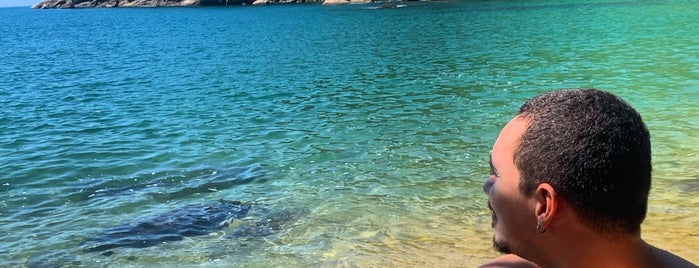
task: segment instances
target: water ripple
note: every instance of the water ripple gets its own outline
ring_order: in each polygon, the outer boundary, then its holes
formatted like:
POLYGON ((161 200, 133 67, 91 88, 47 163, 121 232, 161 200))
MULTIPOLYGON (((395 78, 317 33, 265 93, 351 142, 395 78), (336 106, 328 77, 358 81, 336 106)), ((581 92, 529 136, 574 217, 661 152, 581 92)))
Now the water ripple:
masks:
POLYGON ((580 3, 459 1, 455 2, 416 2, 399 9, 367 9, 357 6, 328 7, 309 5, 228 8, 49 10, 0 9, 0 130, 0 234, 0 266, 62 265, 103 266, 182 265, 247 266, 473 266, 496 254, 490 251, 490 223, 481 186, 488 173, 487 159, 495 136, 526 98, 558 87, 600 87, 621 95, 641 111, 653 135, 655 178, 649 230, 665 230, 685 239, 667 242, 666 248, 679 253, 691 252, 697 217, 688 216, 696 203, 672 190, 697 177, 692 168, 698 166, 697 141, 699 70, 697 10, 690 3, 617 1, 580 3), (88 255, 78 250, 86 234, 135 218, 218 199, 239 199, 310 210, 307 216, 279 236, 241 246, 220 234, 171 243, 158 250, 125 252, 124 257, 88 255), (683 220, 674 220, 668 212, 679 212, 683 220))

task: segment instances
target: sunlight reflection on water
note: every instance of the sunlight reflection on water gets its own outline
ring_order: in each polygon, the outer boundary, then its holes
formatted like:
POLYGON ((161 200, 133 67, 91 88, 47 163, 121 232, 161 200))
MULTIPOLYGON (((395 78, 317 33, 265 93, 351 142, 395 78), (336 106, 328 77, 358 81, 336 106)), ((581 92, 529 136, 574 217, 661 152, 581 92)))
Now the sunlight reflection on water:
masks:
POLYGON ((409 3, 404 9, 369 10, 356 6, 325 7, 316 5, 182 9, 116 9, 43 11, 0 9, 9 20, 0 20, 0 71, 10 78, 0 81, 0 104, 4 109, 0 119, 1 217, 0 266, 47 264, 138 266, 148 265, 267 266, 472 267, 497 254, 491 248, 491 221, 482 187, 488 173, 488 154, 498 132, 528 97, 559 87, 597 87, 615 92, 637 107, 648 124, 653 139, 654 183, 644 235, 649 241, 698 263, 695 245, 699 244, 695 166, 699 166, 699 121, 696 41, 696 10, 679 3, 621 3, 547 4, 536 1, 524 3, 485 3, 462 2, 409 3), (254 201, 274 209, 300 208, 309 213, 263 239, 230 239, 231 228, 146 249, 116 249, 110 257, 81 251, 85 237, 124 222, 218 199, 254 201), (56 25, 58 30, 47 30, 46 25, 56 25))

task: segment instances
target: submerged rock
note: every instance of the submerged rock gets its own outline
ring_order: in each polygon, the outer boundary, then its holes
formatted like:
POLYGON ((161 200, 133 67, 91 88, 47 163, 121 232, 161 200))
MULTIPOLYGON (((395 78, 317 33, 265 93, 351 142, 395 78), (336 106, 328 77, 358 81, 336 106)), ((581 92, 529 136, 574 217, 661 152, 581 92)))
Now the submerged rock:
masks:
MULTIPOLYGON (((242 223, 236 223, 228 237, 234 238, 246 236, 251 237, 259 237, 271 235, 282 228, 285 223, 294 217, 291 213, 284 211, 274 211, 251 204, 235 201, 222 200, 212 204, 186 206, 157 216, 107 229, 103 232, 88 238, 84 243, 85 251, 92 252, 103 251, 119 247, 140 248, 155 246, 168 241, 177 241, 189 236, 195 236, 206 235, 230 226, 235 219, 251 218, 242 223), (252 209, 256 213, 250 213, 252 209)), ((106 252, 102 255, 110 255, 114 252, 106 252)))
POLYGON ((200 195, 224 190, 258 181, 264 181, 264 172, 260 170, 258 166, 245 166, 247 167, 224 168, 206 168, 174 173, 139 175, 135 177, 103 179, 89 179, 79 180, 68 197, 71 202, 82 202, 96 199, 121 197, 139 195, 147 195, 149 199, 163 202, 175 199, 185 199, 192 195, 200 195))
POLYGON ((68 253, 62 250, 58 250, 47 253, 43 255, 34 256, 27 259, 25 263, 21 264, 12 265, 8 265, 8 267, 14 267, 18 266, 21 267, 34 268, 57 267, 79 267, 83 266, 80 260, 74 255, 68 253))

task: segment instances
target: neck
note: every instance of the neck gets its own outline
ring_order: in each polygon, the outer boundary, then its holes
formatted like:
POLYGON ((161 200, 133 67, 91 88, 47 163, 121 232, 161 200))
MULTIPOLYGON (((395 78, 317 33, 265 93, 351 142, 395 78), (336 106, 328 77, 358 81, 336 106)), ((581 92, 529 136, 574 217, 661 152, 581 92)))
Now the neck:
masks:
POLYGON ((653 262, 651 246, 644 242, 641 238, 639 233, 616 235, 612 236, 598 233, 581 226, 579 230, 551 238, 548 248, 551 251, 542 259, 540 263, 542 267, 564 267, 568 268, 583 267, 652 267, 653 262))

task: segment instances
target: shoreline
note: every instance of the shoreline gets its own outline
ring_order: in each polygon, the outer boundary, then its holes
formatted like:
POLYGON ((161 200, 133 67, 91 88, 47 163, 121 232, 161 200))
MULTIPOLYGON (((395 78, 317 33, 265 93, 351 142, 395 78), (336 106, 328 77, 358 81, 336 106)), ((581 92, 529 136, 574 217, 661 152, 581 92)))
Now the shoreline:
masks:
MULTIPOLYGON (((167 7, 196 7, 219 6, 265 5, 317 3, 324 5, 366 4, 375 3, 382 3, 378 8, 395 8, 404 6, 395 4, 409 1, 400 1, 352 0, 45 0, 31 6, 32 9, 71 9, 94 8, 144 8, 167 7)), ((417 0, 408 0, 412 2, 417 0)))

